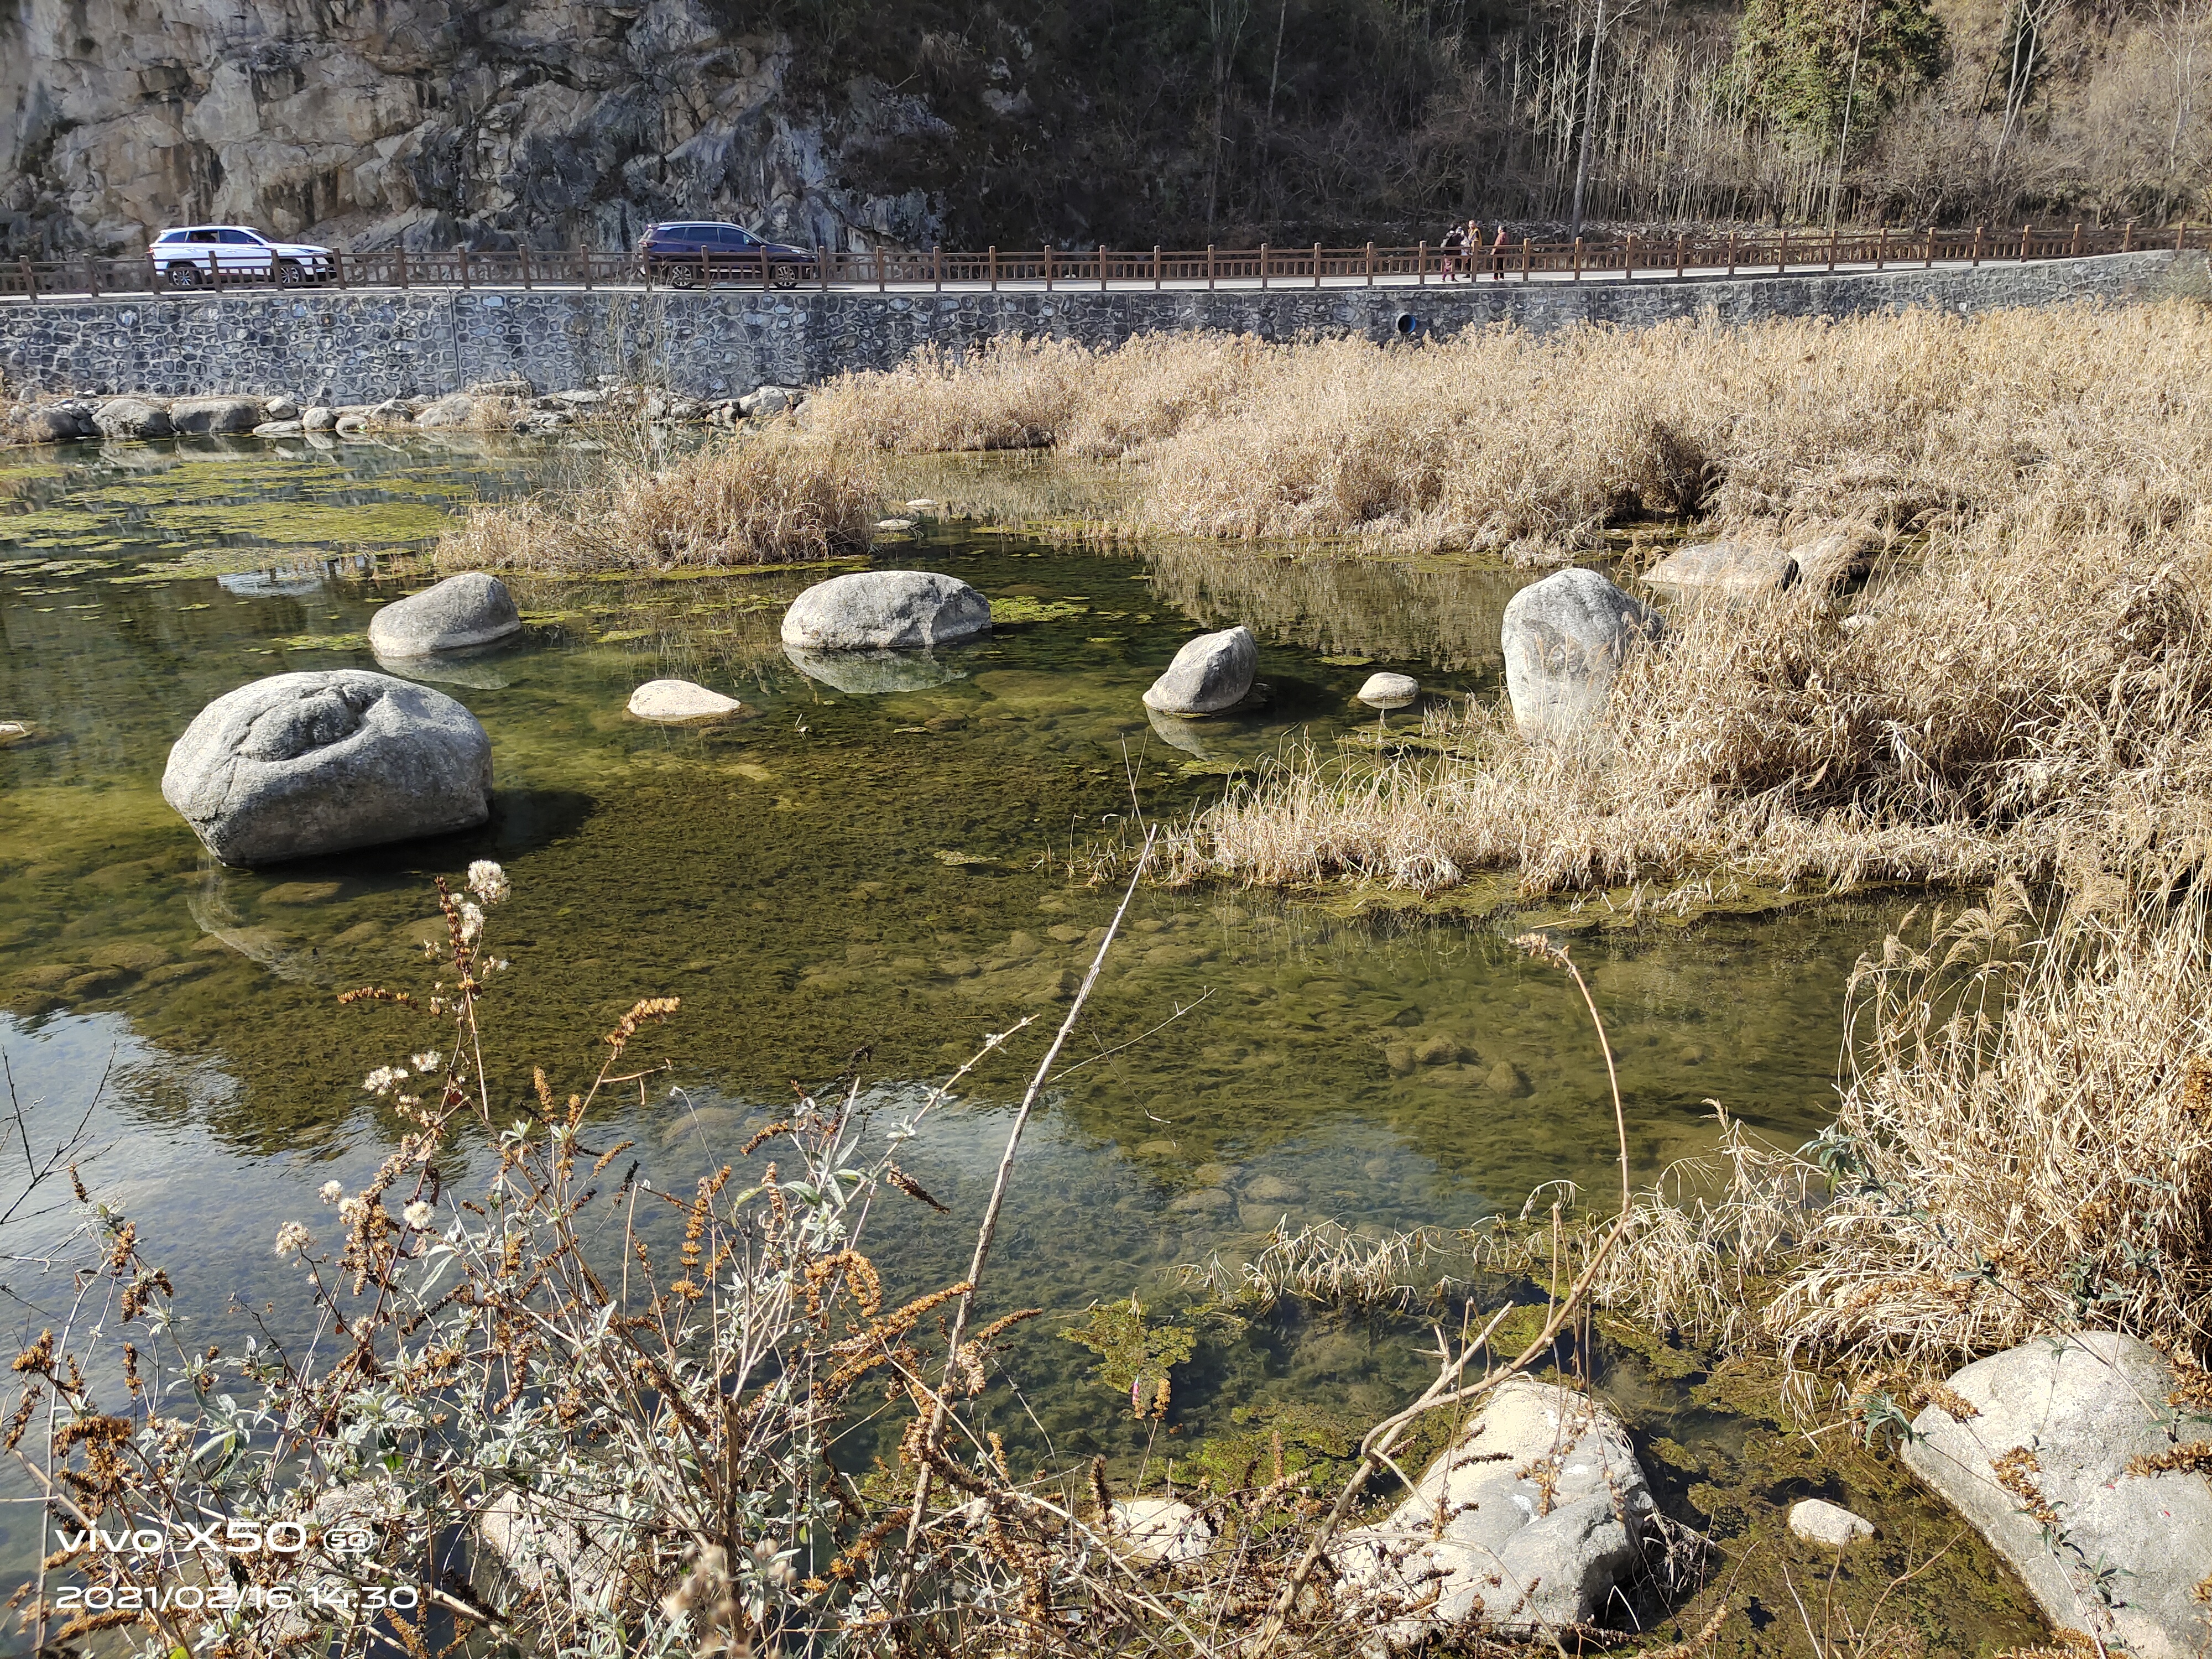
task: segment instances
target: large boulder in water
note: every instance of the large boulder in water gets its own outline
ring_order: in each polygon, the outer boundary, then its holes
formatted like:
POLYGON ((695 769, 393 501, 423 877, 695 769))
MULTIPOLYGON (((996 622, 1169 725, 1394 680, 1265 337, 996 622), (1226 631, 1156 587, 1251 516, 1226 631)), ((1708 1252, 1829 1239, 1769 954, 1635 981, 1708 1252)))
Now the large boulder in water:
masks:
POLYGON ((426 590, 384 606, 372 616, 368 631, 371 647, 380 657, 408 658, 477 647, 497 642, 520 631, 523 623, 504 583, 483 571, 469 571, 452 576, 426 590))
POLYGON ((1250 692, 1257 665, 1257 643, 1249 629, 1242 625, 1195 637, 1181 647, 1167 669, 1143 695, 1146 708, 1170 715, 1194 715, 1218 713, 1239 702, 1250 692))
POLYGON ((836 577, 807 588, 789 606, 781 623, 781 640, 786 645, 816 651, 911 649, 964 640, 990 629, 989 602, 974 587, 945 574, 917 571, 867 571, 836 577))
POLYGON ((211 853, 227 865, 260 865, 473 828, 489 818, 493 765, 489 736, 468 710, 440 691, 360 669, 283 674, 252 683, 215 700, 194 720, 170 752, 161 786, 165 799, 187 820, 211 853))
POLYGON ((1410 1495, 1381 1522, 1345 1533, 1335 1554, 1353 1603, 1370 1603, 1384 1621, 1379 1635, 1392 1651, 1470 1629, 1525 1632, 1589 1625, 1629 1629, 1632 1620, 1619 1588, 1638 1572, 1655 1503, 1622 1424, 1604 1404, 1573 1389, 1519 1375, 1508 1379, 1474 1413, 1471 1429, 1431 1463, 1410 1495))
POLYGON ((1565 736, 1595 721, 1629 653, 1639 645, 1664 637, 1664 625, 1658 614, 1593 570, 1570 568, 1520 590, 1507 605, 1503 618, 1502 640, 1508 691, 1517 726, 1528 737, 1565 736))
POLYGON ((1948 1379, 1948 1401, 1924 1407, 1901 1452, 1906 1465, 1948 1500, 2015 1569, 2055 1626, 2081 1631, 2141 1659, 2193 1659, 2212 1645, 2212 1610, 2196 1594, 2212 1558, 2212 1488, 2189 1451, 2211 1437, 2203 1407, 2173 1409, 2180 1382, 2169 1362, 2134 1336, 2095 1333, 2035 1340, 1971 1364, 1948 1379))

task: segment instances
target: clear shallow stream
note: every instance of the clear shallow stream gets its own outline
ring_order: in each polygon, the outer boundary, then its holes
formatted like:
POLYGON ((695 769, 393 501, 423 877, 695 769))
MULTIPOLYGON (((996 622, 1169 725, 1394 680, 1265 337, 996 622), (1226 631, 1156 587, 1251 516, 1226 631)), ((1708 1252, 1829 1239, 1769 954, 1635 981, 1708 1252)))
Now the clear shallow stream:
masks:
MULTIPOLYGON (((698 1115, 659 1096, 624 1109, 655 1177, 678 1188, 735 1153, 748 1125, 865 1048, 862 1073, 887 1089, 940 1075, 1024 1012, 1045 1018, 930 1131, 907 1167, 954 1212, 896 1212, 876 1247, 902 1289, 957 1278, 1022 1078, 1092 951, 1117 894, 1070 877, 1067 863, 1133 810, 1166 817, 1204 801, 1237 764, 1375 723, 1350 695, 1375 666, 1413 672, 1436 696, 1495 691, 1497 619, 1520 574, 1268 561, 1239 554, 1107 556, 969 529, 887 541, 878 562, 926 565, 972 581, 1016 621, 945 662, 959 677, 907 693, 847 696, 797 673, 774 642, 781 604, 818 574, 523 586, 528 640, 445 683, 492 734, 498 807, 482 833, 252 873, 216 866, 158 794, 167 747, 208 700, 253 678, 295 669, 375 665, 361 637, 374 608, 428 580, 391 555, 475 495, 526 487, 547 456, 471 439, 437 448, 141 446, 0 459, 0 717, 34 729, 0 754, 0 1036, 36 1137, 65 1133, 108 1070, 88 1177, 173 1265, 186 1308, 221 1334, 226 1302, 291 1296, 270 1245, 282 1219, 332 1228, 314 1188, 371 1170, 398 1131, 359 1089, 362 1074, 427 1040, 391 1009, 337 1009, 332 994, 359 983, 420 984, 430 878, 495 857, 514 883, 492 931, 514 964, 487 1008, 496 1073, 518 1092, 538 1061, 564 1087, 589 1075, 602 1033, 638 995, 679 994, 684 1007, 664 1043, 698 1115), (1254 623, 1273 700, 1262 713, 1163 732, 1148 725, 1139 696, 1183 637, 1234 619, 1254 623), (623 713, 635 684, 674 672, 740 696, 744 717, 707 730, 647 726, 623 713)), ((1602 1062, 1570 986, 1510 948, 1510 923, 1340 920, 1258 893, 1145 890, 1072 1046, 1083 1058, 1026 1140, 993 1265, 992 1305, 1048 1307, 1012 1358, 1033 1416, 1019 1438, 1069 1458, 1138 1449, 1126 1404, 1089 1377, 1092 1356, 1056 1334, 1097 1299, 1167 1297, 1175 1265, 1248 1248, 1279 1220, 1463 1225, 1559 1179, 1606 1185, 1616 1155, 1602 1062)), ((1796 918, 1586 934, 1575 944, 1619 1049, 1639 1180, 1711 1145, 1710 1096, 1780 1139, 1803 1139, 1828 1115, 1849 964, 1881 936, 1877 911, 1840 907, 1796 918)), ((1277 1400, 1368 1421, 1395 1407, 1423 1368, 1399 1337, 1321 1322, 1269 1328, 1204 1357, 1180 1386, 1174 1426, 1193 1442, 1226 1425, 1231 1407, 1277 1400)), ((16 1269, 13 1320, 34 1334, 55 1291, 16 1269)), ((16 1504, 0 1568, 28 1559, 36 1525, 16 1504)))

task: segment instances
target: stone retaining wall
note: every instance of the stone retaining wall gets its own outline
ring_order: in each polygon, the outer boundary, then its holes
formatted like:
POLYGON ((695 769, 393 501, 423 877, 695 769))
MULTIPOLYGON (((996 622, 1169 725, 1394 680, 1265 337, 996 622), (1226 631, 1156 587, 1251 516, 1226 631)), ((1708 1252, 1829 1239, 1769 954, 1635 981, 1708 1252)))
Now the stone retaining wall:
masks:
POLYGON ((1966 313, 2086 299, 2124 301, 2205 288, 2205 255, 2143 252, 2078 260, 1776 277, 1505 284, 1483 281, 1446 288, 973 293, 526 291, 346 292, 138 296, 0 307, 0 374, 11 391, 289 393, 302 400, 356 403, 453 391, 474 382, 524 377, 546 391, 613 374, 700 397, 739 394, 763 382, 808 384, 844 369, 890 367, 926 342, 957 349, 1003 334, 1047 335, 1104 345, 1149 331, 1232 330, 1286 339, 1308 331, 1397 337, 1404 317, 1431 337, 1507 320, 1541 331, 1583 322, 1638 327, 1710 311, 1730 324, 1780 316, 1849 316, 1929 304, 1966 313))

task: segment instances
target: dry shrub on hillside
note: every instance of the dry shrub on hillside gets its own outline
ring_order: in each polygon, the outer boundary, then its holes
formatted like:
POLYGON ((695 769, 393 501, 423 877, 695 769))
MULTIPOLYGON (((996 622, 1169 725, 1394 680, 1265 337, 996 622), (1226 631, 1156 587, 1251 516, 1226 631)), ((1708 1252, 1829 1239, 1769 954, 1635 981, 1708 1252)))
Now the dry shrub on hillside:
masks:
POLYGON ((2122 529, 2070 530, 2053 516, 2033 532, 1988 526, 1931 545, 1923 568, 1880 583, 1847 618, 1806 592, 1756 605, 1688 608, 1663 647, 1635 658, 1617 684, 1604 722, 1579 742, 1524 743, 1495 696, 1428 721, 1451 754, 1389 765, 1288 763, 1203 814, 1181 845, 1182 870, 1281 884, 1347 875, 1432 891, 1480 869, 1516 869, 1530 893, 1673 880, 1720 869, 1770 882, 1987 881, 2003 870, 2082 882, 2114 860, 2201 839, 2212 826, 2212 621, 2205 582, 2212 568, 2212 520, 2199 519, 2174 538, 2138 540, 2122 529))
POLYGON ((604 471, 567 495, 479 505, 439 543, 436 558, 442 568, 490 568, 564 572, 795 563, 866 550, 882 485, 867 459, 784 431, 720 441, 675 458, 650 439, 629 445, 604 471))
POLYGON ((1583 327, 1541 337, 1500 327, 1414 347, 1346 337, 1279 344, 1218 335, 1152 336, 1104 351, 1058 341, 1003 341, 962 356, 927 349, 896 371, 843 375, 811 401, 812 429, 840 444, 908 453, 1042 446, 1135 461, 1144 475, 1123 527, 1227 539, 1360 538, 1415 550, 1476 550, 1553 562, 1624 517, 1711 513, 1726 522, 1856 517, 1894 528, 2079 510, 2148 527, 2169 520, 2189 500, 2212 450, 2212 312, 2179 302, 2158 307, 2020 311, 1965 319, 1928 310, 1841 322, 1790 320, 1728 327, 1712 319, 1631 331, 1583 327))

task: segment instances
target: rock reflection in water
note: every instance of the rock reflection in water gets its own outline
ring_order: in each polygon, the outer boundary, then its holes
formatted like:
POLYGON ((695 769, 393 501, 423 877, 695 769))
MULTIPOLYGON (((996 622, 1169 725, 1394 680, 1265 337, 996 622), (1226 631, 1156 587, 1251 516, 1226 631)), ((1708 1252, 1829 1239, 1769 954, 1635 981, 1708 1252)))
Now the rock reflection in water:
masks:
POLYGON ((876 696, 927 690, 966 678, 965 672, 939 659, 932 651, 821 651, 787 644, 783 647, 790 661, 804 676, 834 690, 854 695, 876 696))

